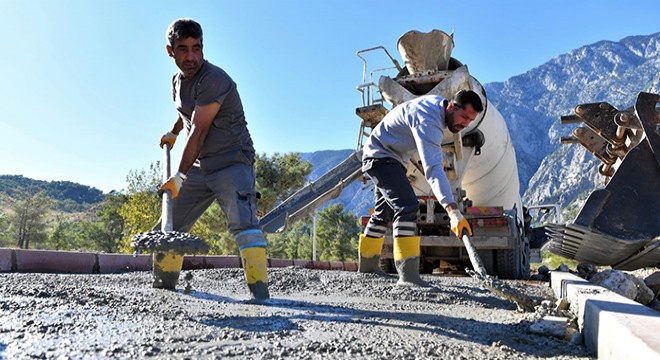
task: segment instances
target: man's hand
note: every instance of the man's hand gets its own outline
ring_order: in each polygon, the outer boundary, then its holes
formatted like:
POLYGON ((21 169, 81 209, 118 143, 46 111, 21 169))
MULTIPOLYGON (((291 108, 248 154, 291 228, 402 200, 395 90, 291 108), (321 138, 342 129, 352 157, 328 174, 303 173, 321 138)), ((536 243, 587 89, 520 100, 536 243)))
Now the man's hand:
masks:
POLYGON ((160 143, 160 147, 163 148, 163 147, 166 143, 169 144, 170 149, 172 149, 176 140, 177 136, 177 135, 170 131, 165 134, 161 137, 160 143))
POLYGON ((183 183, 186 179, 186 175, 178 171, 175 175, 170 177, 166 183, 161 186, 161 191, 163 192, 167 190, 170 190, 173 199, 177 197, 180 189, 183 183))
POLYGON ((464 229, 467 230, 468 234, 472 237, 472 231, 470 226, 468 222, 458 209, 453 209, 448 212, 450 219, 451 230, 460 240, 464 229))

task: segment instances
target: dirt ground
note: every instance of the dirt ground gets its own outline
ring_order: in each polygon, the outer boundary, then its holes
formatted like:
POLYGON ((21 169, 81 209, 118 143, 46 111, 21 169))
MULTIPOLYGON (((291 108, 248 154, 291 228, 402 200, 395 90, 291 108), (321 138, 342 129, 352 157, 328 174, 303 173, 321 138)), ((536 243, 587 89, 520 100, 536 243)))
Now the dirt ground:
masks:
MULTIPOLYGON (((183 272, 177 291, 151 289, 151 272, 95 275, 2 273, 0 279, 0 359, 101 358, 208 359, 243 358, 266 359, 433 359, 591 359, 585 347, 551 337, 531 334, 528 328, 538 314, 516 312, 515 304, 505 301, 478 287, 475 280, 468 277, 423 276, 435 286, 429 289, 395 287, 396 279, 342 271, 323 271, 291 267, 269 269, 271 299, 261 305, 250 302, 241 269, 192 270, 192 292, 184 294, 183 272)), ((547 283, 531 284, 512 283, 537 300, 552 299, 552 292, 547 283)))

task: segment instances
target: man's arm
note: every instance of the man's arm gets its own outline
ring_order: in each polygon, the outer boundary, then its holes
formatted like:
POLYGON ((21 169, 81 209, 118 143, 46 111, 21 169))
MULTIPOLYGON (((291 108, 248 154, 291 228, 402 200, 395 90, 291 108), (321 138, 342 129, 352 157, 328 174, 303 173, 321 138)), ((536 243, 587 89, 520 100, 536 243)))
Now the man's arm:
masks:
POLYGON ((185 144, 181 160, 179 166, 178 171, 185 175, 197 159, 199 155, 211 125, 220 108, 221 104, 217 102, 213 102, 209 104, 201 106, 196 106, 193 112, 192 119, 192 125, 185 144))
POLYGON ((444 132, 435 122, 426 122, 413 129, 413 133, 427 181, 428 181, 435 195, 438 200, 446 210, 450 219, 450 227, 452 232, 460 239, 465 229, 471 237, 472 235, 472 230, 468 222, 461 213, 454 199, 451 189, 449 181, 443 168, 443 158, 441 140, 444 132))
POLYGON ((180 115, 178 115, 176 120, 173 126, 171 131, 169 131, 162 136, 160 140, 160 146, 162 149, 164 145, 167 144, 169 145, 170 149, 172 149, 175 143, 177 137, 183 127, 183 121, 180 115))
POLYGON ((174 134, 174 135, 178 135, 183 128, 183 120, 179 114, 170 132, 174 134))
MULTIPOLYGON (((433 192, 437 199, 448 211, 453 207, 457 207, 451 189, 449 181, 443 168, 443 162, 442 141, 444 130, 440 126, 438 121, 422 119, 415 124, 411 129, 417 150, 421 161, 425 176, 433 192)), ((427 117, 431 118, 431 115, 423 114, 427 117)))

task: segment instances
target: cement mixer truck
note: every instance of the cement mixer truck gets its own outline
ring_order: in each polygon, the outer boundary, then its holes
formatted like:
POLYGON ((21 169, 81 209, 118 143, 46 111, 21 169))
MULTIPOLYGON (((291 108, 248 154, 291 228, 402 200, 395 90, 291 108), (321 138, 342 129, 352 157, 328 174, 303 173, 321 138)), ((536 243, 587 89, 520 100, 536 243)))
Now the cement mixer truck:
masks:
MULTIPOLYGON (((421 95, 434 94, 450 99, 458 90, 469 89, 478 93, 486 107, 468 128, 456 134, 447 131, 442 142, 444 165, 455 199, 471 224, 474 234, 472 240, 488 273, 506 279, 527 279, 530 274, 530 249, 519 189, 518 171, 513 145, 503 117, 489 101, 482 85, 470 74, 467 66, 451 56, 454 45, 453 36, 438 29, 427 33, 411 31, 398 38, 397 48, 404 62, 404 67, 382 46, 357 51, 357 55, 363 62, 362 82, 356 87, 362 97, 362 105, 355 110, 360 120, 357 150, 340 164, 284 201, 260 220, 265 232, 280 232, 293 222, 309 214, 340 193, 347 185, 357 180, 370 184, 361 172, 361 147, 371 131, 391 109, 405 101, 421 95), (392 66, 370 71, 365 54, 376 52, 390 60, 392 66), (379 73, 391 72, 395 75, 381 75, 377 83, 372 78, 379 73)), ((420 206, 417 223, 421 244, 420 273, 429 273, 435 268, 462 269, 464 264, 469 264, 469 259, 462 242, 449 231, 449 219, 443 207, 438 203, 426 181, 418 158, 412 158, 407 169, 407 176, 418 198, 420 206)), ((384 271, 394 272, 391 234, 387 234, 380 265, 384 271)), ((362 214, 366 220, 369 214, 362 214)))

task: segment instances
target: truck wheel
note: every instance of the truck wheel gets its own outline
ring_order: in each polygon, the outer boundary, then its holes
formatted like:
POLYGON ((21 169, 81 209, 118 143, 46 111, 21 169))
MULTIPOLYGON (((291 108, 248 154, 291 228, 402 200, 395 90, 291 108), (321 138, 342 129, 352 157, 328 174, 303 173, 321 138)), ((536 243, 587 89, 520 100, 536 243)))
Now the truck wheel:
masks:
POLYGON ((493 250, 480 250, 479 249, 478 254, 481 260, 488 275, 495 275, 496 271, 495 267, 494 252, 493 250))
POLYGON ((519 265, 515 250, 495 250, 496 266, 496 276, 501 279, 516 279, 519 265))
POLYGON ((495 251, 496 264, 497 272, 497 276, 502 279, 522 279, 527 280, 530 276, 530 261, 529 243, 526 237, 521 236, 520 241, 514 249, 510 250, 499 250, 495 251))
POLYGON ((523 237, 520 239, 522 240, 520 257, 521 257, 520 277, 517 279, 528 280, 531 275, 530 262, 531 256, 530 251, 530 247, 529 238, 523 237))
POLYGON ((396 271, 394 264, 394 259, 384 258, 380 257, 379 262, 380 269, 386 273, 395 273, 396 271))
POLYGON ((433 274, 434 264, 433 262, 425 261, 424 258, 420 258, 419 269, 419 273, 422 274, 433 274))

